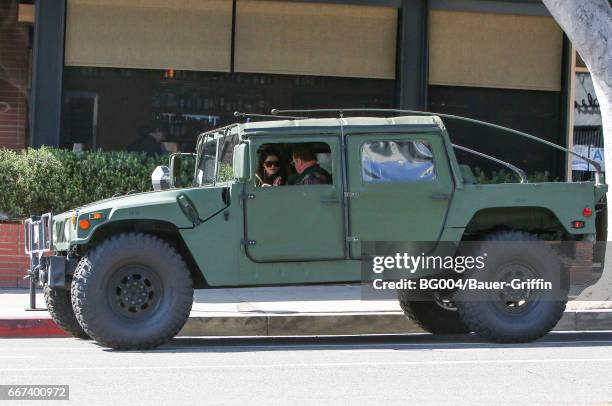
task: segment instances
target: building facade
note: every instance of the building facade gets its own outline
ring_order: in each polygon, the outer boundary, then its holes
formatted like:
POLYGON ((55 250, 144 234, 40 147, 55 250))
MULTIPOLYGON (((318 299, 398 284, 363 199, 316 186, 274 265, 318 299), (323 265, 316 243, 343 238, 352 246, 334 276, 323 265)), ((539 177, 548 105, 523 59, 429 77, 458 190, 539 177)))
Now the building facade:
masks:
MULTIPOLYGON (((46 0, 29 3, 34 15, 34 23, 15 23, 21 31, 31 31, 31 64, 25 76, 30 76, 28 121, 23 123, 21 143, 0 137, 0 145, 19 149, 24 144, 116 150, 127 149, 144 125, 162 128, 168 150, 191 150, 198 132, 235 121, 233 112, 268 113, 271 108, 285 109, 358 107, 416 109, 467 116, 522 130, 562 145, 570 145, 570 123, 573 112, 573 64, 571 45, 540 1, 442 0, 187 0, 179 2, 156 0, 46 0)), ((529 171, 548 171, 555 177, 565 177, 571 165, 565 156, 549 148, 505 134, 463 123, 446 121, 452 139, 459 144, 493 154, 529 171)), ((1 0, 8 5, 17 1, 1 0)))

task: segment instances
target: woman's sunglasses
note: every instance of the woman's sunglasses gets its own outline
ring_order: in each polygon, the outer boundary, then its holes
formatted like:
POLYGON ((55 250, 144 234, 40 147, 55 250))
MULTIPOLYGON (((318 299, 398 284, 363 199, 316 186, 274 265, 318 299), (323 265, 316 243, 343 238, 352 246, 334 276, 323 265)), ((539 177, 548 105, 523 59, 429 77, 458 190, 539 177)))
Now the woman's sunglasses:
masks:
POLYGON ((278 161, 265 161, 264 163, 265 167, 269 168, 274 166, 279 167, 280 167, 280 162, 278 161))

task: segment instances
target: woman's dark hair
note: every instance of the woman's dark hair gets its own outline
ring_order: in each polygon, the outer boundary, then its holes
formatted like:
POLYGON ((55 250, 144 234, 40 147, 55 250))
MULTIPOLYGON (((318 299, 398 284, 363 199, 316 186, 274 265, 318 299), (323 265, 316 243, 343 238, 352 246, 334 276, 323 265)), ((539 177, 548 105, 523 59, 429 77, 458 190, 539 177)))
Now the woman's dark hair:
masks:
POLYGON ((259 156, 259 160, 256 172, 260 179, 264 180, 265 174, 264 167, 264 163, 267 157, 271 156, 275 156, 279 159, 280 167, 278 173, 277 171, 277 176, 281 176, 286 181, 286 166, 283 160, 282 156, 279 151, 273 148, 266 148, 260 152, 259 156))

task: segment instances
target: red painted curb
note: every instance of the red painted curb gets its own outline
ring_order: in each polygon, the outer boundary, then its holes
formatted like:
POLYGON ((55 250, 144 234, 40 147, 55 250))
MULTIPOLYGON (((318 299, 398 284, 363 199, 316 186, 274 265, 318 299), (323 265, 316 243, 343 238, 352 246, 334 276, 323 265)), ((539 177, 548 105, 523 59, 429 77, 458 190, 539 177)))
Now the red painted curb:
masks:
POLYGON ((46 318, 39 319, 33 318, 29 319, 0 319, 0 338, 6 338, 10 337, 15 338, 40 337, 65 337, 69 335, 61 329, 50 319, 46 318))

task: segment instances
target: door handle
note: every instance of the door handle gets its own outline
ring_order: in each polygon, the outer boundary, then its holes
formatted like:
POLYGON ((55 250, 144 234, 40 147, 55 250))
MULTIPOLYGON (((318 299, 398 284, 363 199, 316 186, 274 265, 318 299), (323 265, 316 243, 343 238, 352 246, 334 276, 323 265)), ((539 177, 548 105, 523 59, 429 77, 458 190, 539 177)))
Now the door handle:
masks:
POLYGON ((337 196, 331 195, 333 196, 322 196, 320 200, 322 204, 336 204, 340 202, 339 198, 337 196))
POLYGON ((446 193, 434 193, 430 195, 433 200, 449 200, 450 198, 450 194, 446 193))

